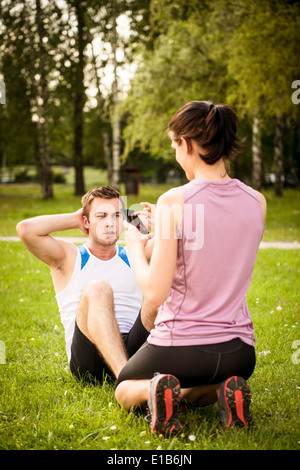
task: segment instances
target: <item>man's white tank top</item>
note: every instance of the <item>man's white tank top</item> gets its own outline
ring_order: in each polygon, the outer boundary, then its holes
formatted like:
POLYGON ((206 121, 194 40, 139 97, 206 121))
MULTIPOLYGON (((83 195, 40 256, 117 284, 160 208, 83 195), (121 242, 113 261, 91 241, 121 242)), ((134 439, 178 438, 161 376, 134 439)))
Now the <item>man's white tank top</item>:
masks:
POLYGON ((121 333, 127 333, 133 325, 141 308, 143 297, 142 293, 137 283, 130 261, 129 255, 126 248, 116 245, 116 254, 112 259, 105 261, 96 258, 89 250, 85 243, 84 245, 78 246, 78 252, 73 273, 71 278, 68 284, 56 297, 61 317, 61 320, 65 330, 65 337, 68 360, 70 362, 71 354, 71 345, 74 332, 76 315, 82 290, 89 282, 97 279, 105 281, 111 285, 114 295, 114 302, 115 316, 119 326, 121 333))

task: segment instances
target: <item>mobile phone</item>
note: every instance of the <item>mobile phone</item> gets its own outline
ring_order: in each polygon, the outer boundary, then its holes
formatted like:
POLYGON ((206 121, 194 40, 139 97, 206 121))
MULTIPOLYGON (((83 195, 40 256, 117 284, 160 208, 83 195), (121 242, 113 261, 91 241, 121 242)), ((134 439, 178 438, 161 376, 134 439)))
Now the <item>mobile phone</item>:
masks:
POLYGON ((136 211, 124 209, 120 209, 120 211, 127 222, 133 224, 140 232, 144 234, 148 234, 149 233, 147 230, 147 229, 143 223, 137 215, 134 215, 136 211))

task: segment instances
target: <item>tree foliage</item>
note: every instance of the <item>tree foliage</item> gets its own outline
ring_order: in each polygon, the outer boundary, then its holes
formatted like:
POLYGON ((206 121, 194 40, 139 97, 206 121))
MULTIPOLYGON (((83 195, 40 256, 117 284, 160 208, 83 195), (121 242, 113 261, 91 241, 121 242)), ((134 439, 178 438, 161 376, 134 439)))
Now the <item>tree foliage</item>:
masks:
MULTIPOLYGON (((169 156, 168 141, 165 137, 164 131, 172 114, 187 101, 194 99, 224 102, 233 105, 243 122, 249 121, 248 141, 252 139, 251 133, 254 128, 250 123, 258 114, 260 123, 266 135, 270 134, 270 127, 274 119, 284 119, 286 130, 292 126, 299 135, 299 127, 296 123, 299 116, 299 109, 291 100, 291 84, 300 75, 299 62, 297 53, 300 24, 299 3, 273 0, 247 2, 246 0, 204 2, 180 2, 174 0, 151 1, 153 46, 151 50, 146 49, 140 54, 138 68, 127 100, 123 105, 124 112, 127 113, 127 125, 124 131, 124 137, 126 142, 125 155, 129 154, 138 145, 142 151, 149 151, 155 156, 169 156)), ((265 168, 272 170, 272 156, 264 154, 263 163, 265 168)), ((294 147, 290 149, 296 162, 299 149, 294 147)), ((291 160, 286 160, 286 165, 292 167, 291 160)), ((241 160, 249 157, 249 151, 241 160)))
POLYGON ((145 51, 141 59, 127 99, 123 109, 129 113, 127 126, 124 133, 126 144, 125 155, 129 152, 138 144, 143 151, 149 150, 154 156, 169 155, 165 131, 169 120, 174 112, 186 102, 194 99, 207 100, 224 100, 226 93, 226 81, 224 65, 214 59, 210 52, 209 41, 205 19, 204 17, 201 24, 191 20, 187 21, 177 20, 170 25, 167 34, 160 35, 156 40, 154 51, 145 51))
POLYGON ((278 115, 287 115, 291 118, 297 118, 297 108, 293 104, 291 98, 291 86, 294 79, 300 75, 299 50, 300 12, 298 4, 292 5, 288 2, 269 0, 263 2, 255 0, 250 3, 242 0, 241 5, 243 12, 243 20, 232 33, 227 42, 228 72, 233 78, 234 82, 228 94, 228 100, 239 106, 240 112, 254 114, 260 110, 267 117, 278 115))
POLYGON ((276 171, 277 179, 281 180, 280 164, 284 173, 299 171, 299 106, 292 101, 292 83, 300 79, 298 52, 298 38, 300 27, 300 2, 284 0, 228 0, 111 0, 2 0, 0 11, 0 79, 6 83, 6 104, 0 106, 0 162, 3 168, 11 168, 21 163, 36 164, 38 175, 52 164, 74 165, 76 169, 76 194, 84 191, 83 167, 87 164, 108 169, 110 180, 118 185, 120 178, 120 166, 132 162, 148 175, 151 168, 162 175, 164 170, 172 168, 173 155, 166 132, 167 125, 174 112, 186 102, 195 99, 229 103, 233 106, 241 119, 241 130, 252 142, 252 133, 257 129, 253 147, 261 150, 261 155, 251 163, 251 145, 234 167, 234 173, 240 177, 250 177, 252 166, 261 171, 276 171), (136 71, 130 83, 129 92, 123 88, 125 70, 135 67, 136 71), (51 160, 43 168, 44 156, 48 145, 51 160), (126 23, 129 27, 124 35, 121 31, 121 25, 126 23))

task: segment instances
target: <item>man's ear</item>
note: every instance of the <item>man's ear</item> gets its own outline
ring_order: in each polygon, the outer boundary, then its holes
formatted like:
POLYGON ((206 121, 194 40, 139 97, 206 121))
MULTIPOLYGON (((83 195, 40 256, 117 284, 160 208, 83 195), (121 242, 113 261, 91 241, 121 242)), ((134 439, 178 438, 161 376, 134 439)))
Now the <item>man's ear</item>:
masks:
POLYGON ((83 223, 84 229, 85 227, 88 231, 89 227, 89 222, 87 216, 83 215, 83 223))

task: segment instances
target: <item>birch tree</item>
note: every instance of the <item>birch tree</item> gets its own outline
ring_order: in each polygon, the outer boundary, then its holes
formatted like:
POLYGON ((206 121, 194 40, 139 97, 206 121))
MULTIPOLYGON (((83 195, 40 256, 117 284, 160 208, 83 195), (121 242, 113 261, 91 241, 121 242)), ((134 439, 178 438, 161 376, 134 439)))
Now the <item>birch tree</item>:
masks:
POLYGON ((39 59, 39 81, 38 85, 39 91, 39 99, 41 104, 38 108, 38 118, 37 122, 38 130, 38 137, 40 160, 40 172, 42 199, 53 198, 53 188, 52 173, 50 155, 50 140, 49 117, 49 109, 48 104, 49 100, 48 87, 47 58, 47 53, 45 47, 45 40, 48 40, 45 29, 44 22, 44 17, 40 0, 36 0, 36 20, 38 35, 39 59))
POLYGON ((117 21, 117 13, 116 2, 113 0, 112 5, 112 39, 111 41, 113 57, 113 85, 112 89, 113 99, 112 132, 112 166, 111 185, 119 190, 120 188, 120 162, 121 158, 120 147, 120 125, 119 102, 118 68, 117 54, 118 44, 117 21))
POLYGON ((290 121, 296 117, 297 110, 291 100, 291 85, 296 76, 300 76, 300 69, 298 57, 298 38, 300 27, 300 12, 298 3, 293 5, 283 1, 275 1, 268 0, 261 2, 256 0, 250 3, 241 0, 240 5, 244 12, 243 20, 233 32, 227 43, 228 57, 228 71, 233 80, 232 86, 228 97, 228 101, 238 106, 241 113, 248 114, 254 119, 253 132, 253 182, 256 187, 261 185, 261 175, 256 174, 260 168, 257 142, 262 131, 262 127, 269 118, 274 119, 274 153, 275 193, 278 197, 282 194, 283 160, 282 147, 283 123, 290 121))
POLYGON ((73 88, 73 128, 74 130, 73 157, 75 172, 75 184, 74 193, 77 195, 81 195, 85 192, 84 175, 83 170, 84 166, 83 155, 83 141, 84 119, 83 113, 86 97, 85 93, 84 78, 85 57, 84 52, 87 40, 86 35, 85 12, 86 5, 84 0, 68 0, 70 7, 73 7, 76 17, 77 24, 76 41, 77 57, 72 58, 74 65, 73 67, 74 75, 72 82, 73 88))

